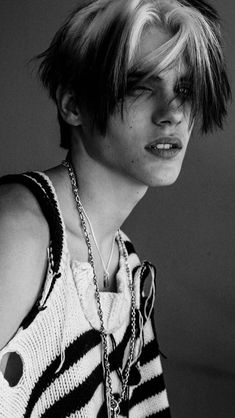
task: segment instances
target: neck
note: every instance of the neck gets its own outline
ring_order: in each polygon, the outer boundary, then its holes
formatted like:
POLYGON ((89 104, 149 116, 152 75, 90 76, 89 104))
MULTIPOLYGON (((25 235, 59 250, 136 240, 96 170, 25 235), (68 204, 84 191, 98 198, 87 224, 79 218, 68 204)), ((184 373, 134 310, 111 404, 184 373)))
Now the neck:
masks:
POLYGON ((103 165, 89 156, 82 147, 76 144, 72 146, 71 155, 71 159, 73 167, 77 177, 80 199, 91 221, 96 234, 97 240, 99 244, 109 239, 121 226, 136 205, 141 199, 147 191, 147 186, 137 183, 123 174, 103 165))

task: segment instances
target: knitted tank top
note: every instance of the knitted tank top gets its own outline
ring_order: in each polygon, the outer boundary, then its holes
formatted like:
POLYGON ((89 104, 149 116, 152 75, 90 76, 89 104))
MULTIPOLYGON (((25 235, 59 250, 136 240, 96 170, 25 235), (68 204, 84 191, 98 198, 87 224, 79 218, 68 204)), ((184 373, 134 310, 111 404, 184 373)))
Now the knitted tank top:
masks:
MULTIPOLYGON (((6 176, 0 179, 0 183, 21 183, 28 187, 38 200, 44 215, 48 222, 50 230, 50 247, 48 251, 48 269, 40 295, 37 301, 21 324, 16 334, 0 352, 0 362, 6 353, 14 352, 20 356, 23 364, 22 376, 17 384, 11 387, 0 371, 0 418, 7 418, 50 418, 91 418, 95 417, 104 418, 108 417, 104 383, 104 374, 102 362, 100 327, 94 292, 92 269, 89 263, 72 260, 67 247, 65 227, 54 188, 48 177, 44 173, 32 172, 21 175, 6 176)), ((169 418, 170 414, 155 331, 153 310, 155 291, 155 267, 146 261, 141 264, 132 244, 125 234, 121 232, 127 250, 130 269, 134 278, 136 299, 136 340, 134 356, 131 368, 127 396, 120 406, 120 417, 139 418, 152 417, 169 418), (148 296, 143 293, 144 283, 150 280, 148 296)), ((127 360, 130 336, 130 298, 124 258, 120 255, 119 268, 116 278, 117 284, 117 293, 101 292, 101 302, 104 315, 104 323, 108 338, 109 357, 113 392, 120 395, 122 378, 127 360)))

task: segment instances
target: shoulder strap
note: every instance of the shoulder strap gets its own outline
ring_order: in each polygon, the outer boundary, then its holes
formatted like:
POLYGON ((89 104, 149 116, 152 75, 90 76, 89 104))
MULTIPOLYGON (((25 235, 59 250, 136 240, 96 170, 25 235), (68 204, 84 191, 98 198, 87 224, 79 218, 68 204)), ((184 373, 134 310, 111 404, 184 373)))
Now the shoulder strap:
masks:
POLYGON ((46 219, 48 223, 50 232, 50 247, 52 252, 52 256, 53 262, 51 266, 53 274, 57 274, 60 268, 63 249, 64 239, 64 234, 63 223, 61 215, 53 192, 49 183, 43 175, 38 172, 28 172, 23 174, 9 175, 0 178, 0 184, 4 184, 17 183, 21 184, 25 186, 30 190, 37 200, 41 208, 42 212, 46 219))

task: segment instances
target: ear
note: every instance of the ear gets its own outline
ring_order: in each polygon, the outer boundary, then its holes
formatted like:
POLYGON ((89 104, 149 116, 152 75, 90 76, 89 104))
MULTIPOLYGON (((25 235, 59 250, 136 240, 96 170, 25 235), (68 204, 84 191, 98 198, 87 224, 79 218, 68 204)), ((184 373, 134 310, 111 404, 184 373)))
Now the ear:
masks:
POLYGON ((57 90, 56 95, 58 109, 64 121, 71 125, 76 126, 78 126, 82 124, 80 112, 73 93, 72 92, 68 90, 63 90, 60 86, 57 90))

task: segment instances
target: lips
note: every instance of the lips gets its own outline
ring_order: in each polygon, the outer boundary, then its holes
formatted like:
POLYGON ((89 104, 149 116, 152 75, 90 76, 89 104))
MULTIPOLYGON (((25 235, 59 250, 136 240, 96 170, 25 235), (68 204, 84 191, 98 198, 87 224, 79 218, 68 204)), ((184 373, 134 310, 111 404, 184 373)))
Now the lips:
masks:
POLYGON ((169 136, 171 137, 164 136, 166 137, 160 137, 145 147, 146 150, 152 154, 160 158, 167 159, 173 158, 182 150, 183 146, 182 142, 179 137, 173 136, 169 136))

